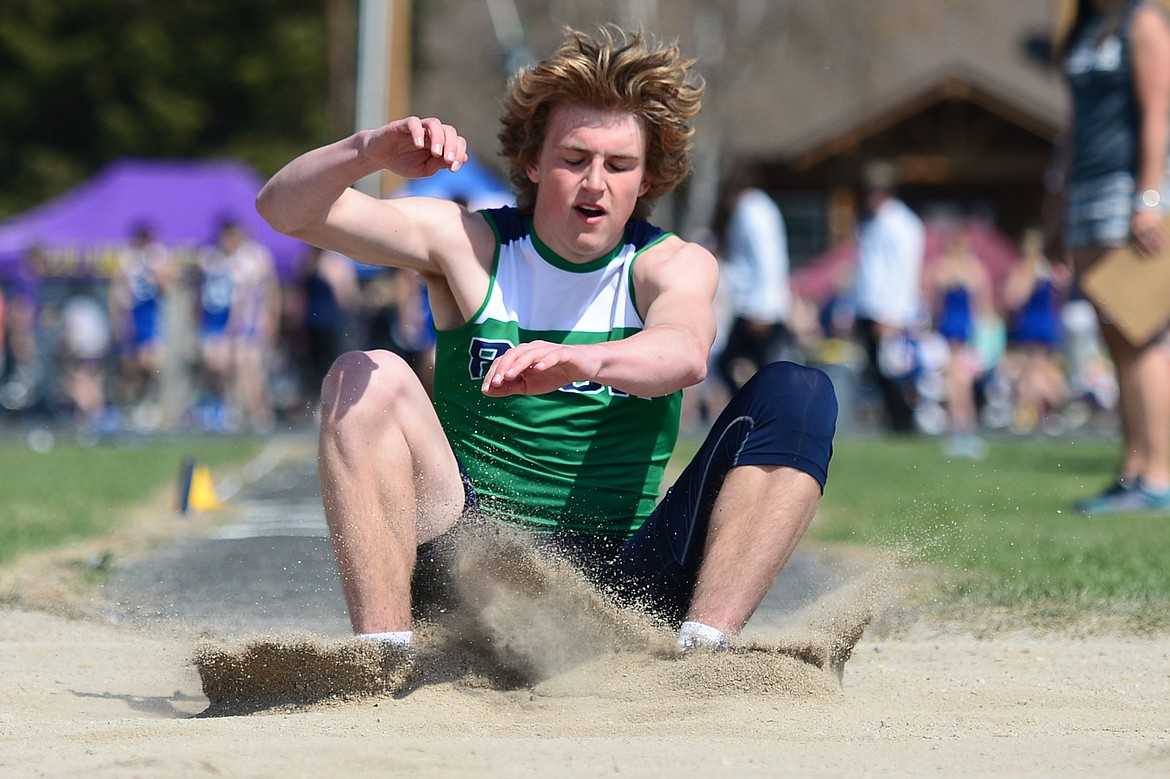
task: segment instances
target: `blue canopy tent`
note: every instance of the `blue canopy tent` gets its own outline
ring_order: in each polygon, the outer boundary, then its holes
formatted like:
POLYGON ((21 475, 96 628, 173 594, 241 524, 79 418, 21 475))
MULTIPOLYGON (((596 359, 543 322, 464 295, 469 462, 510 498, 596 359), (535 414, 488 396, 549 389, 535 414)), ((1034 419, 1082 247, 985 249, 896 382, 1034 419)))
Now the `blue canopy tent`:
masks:
POLYGON ((12 279, 30 270, 23 267, 27 256, 35 249, 40 257, 36 274, 57 277, 94 277, 108 274, 114 254, 139 226, 148 225, 159 239, 172 246, 193 251, 214 239, 217 227, 225 218, 239 222, 252 237, 270 248, 282 278, 294 277, 305 254, 305 244, 273 231, 255 211, 254 199, 264 182, 255 171, 237 161, 181 161, 125 159, 110 164, 91 179, 51 201, 0 223, 0 279, 12 279))
POLYGON ((507 184, 486 166, 470 155, 467 161, 456 173, 444 169, 427 178, 409 180, 393 196, 424 196, 463 201, 472 209, 496 207, 513 203, 514 197, 507 184))

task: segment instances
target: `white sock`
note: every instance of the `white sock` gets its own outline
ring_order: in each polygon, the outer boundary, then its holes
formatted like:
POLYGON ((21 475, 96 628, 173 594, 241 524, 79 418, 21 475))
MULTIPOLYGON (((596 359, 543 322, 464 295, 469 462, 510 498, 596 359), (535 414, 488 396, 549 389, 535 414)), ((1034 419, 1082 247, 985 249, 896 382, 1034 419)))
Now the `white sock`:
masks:
POLYGON ((404 631, 398 631, 371 633, 357 634, 356 638, 360 640, 378 641, 386 644, 405 649, 411 647, 413 635, 413 631, 408 630, 404 631))
POLYGON ((728 649, 730 644, 725 634, 718 629, 700 622, 687 621, 682 623, 679 633, 678 640, 679 648, 683 651, 694 649, 728 649))

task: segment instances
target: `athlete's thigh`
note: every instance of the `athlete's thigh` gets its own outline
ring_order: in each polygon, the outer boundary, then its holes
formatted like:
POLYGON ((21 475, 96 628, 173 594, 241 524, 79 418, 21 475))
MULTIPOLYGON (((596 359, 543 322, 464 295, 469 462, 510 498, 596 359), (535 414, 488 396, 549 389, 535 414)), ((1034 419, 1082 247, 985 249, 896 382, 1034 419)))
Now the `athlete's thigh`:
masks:
POLYGON ((447 433, 443 428, 429 396, 418 377, 403 359, 387 350, 345 353, 335 361, 322 386, 321 407, 321 429, 323 451, 336 440, 338 447, 349 450, 338 456, 356 464, 359 460, 378 474, 377 479, 384 484, 399 482, 399 489, 408 489, 413 493, 417 512, 416 531, 419 542, 424 542, 446 531, 462 513, 464 496, 459 467, 447 433))

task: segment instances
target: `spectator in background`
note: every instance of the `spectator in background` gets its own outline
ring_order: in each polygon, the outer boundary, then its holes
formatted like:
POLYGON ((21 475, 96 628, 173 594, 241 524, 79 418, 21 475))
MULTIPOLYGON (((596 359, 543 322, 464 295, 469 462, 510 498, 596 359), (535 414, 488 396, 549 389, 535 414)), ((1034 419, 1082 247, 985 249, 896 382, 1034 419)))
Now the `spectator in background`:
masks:
POLYGON ((7 312, 7 297, 3 287, 0 287, 0 380, 3 380, 7 372, 8 358, 8 350, 7 333, 8 329, 7 312))
POLYGON ((315 248, 310 251, 300 284, 303 299, 304 329, 306 340, 306 388, 309 394, 311 406, 315 407, 323 380, 334 360, 351 346, 348 342, 349 334, 361 305, 361 291, 353 261, 339 254, 315 248))
POLYGON ((913 383, 907 380, 911 374, 909 340, 922 315, 921 276, 924 259, 925 229, 921 219, 903 202, 895 196, 897 173, 893 165, 885 161, 873 161, 863 169, 862 182, 864 215, 857 228, 858 265, 855 281, 855 314, 858 333, 864 344, 873 376, 881 392, 889 430, 898 433, 912 433, 914 425, 913 383))
POLYGON ((721 238, 725 277, 728 285, 732 322, 724 347, 717 361, 719 373, 730 393, 735 393, 761 366, 778 359, 791 340, 785 321, 791 304, 789 284, 789 262, 785 224, 780 210, 773 199, 759 187, 755 172, 741 166, 732 173, 725 185, 724 198, 728 214, 721 238))
POLYGON ((0 382, 4 379, 8 373, 8 296, 5 291, 4 287, 0 287, 0 382))
POLYGON ((365 349, 386 349, 404 359, 423 383, 429 395, 433 381, 435 333, 425 286, 414 271, 390 268, 384 270, 368 283, 363 295, 366 321, 366 338, 365 349))
MULTIPOLYGON (((1056 47, 1071 93, 1072 117, 1061 186, 1051 194, 1064 196, 1063 209, 1046 208, 1046 213, 1064 213, 1064 251, 1071 253, 1075 274, 1083 274, 1118 247, 1132 241, 1140 252, 1151 255, 1170 249, 1170 236, 1163 224, 1170 196, 1167 168, 1170 137, 1170 15, 1165 4, 1135 0, 1082 0, 1068 16, 1069 25, 1059 34, 1056 47)), ((1075 509, 1093 515, 1170 510, 1170 360, 1166 351, 1165 334, 1146 344, 1131 344, 1099 310, 1099 325, 1115 369, 1119 391, 1122 450, 1117 479, 1099 495, 1076 502, 1075 509)))
POLYGON ((268 388, 269 358, 278 329, 280 312, 279 287, 272 256, 264 246, 249 238, 240 223, 228 219, 220 225, 215 244, 205 251, 201 259, 202 354, 204 370, 212 402, 202 425, 222 430, 234 430, 245 424, 256 431, 269 431, 274 423, 273 407, 268 388))
POLYGON ((3 383, 0 387, 0 404, 9 411, 27 412, 43 399, 45 388, 45 370, 38 345, 38 322, 41 296, 38 277, 34 269, 40 249, 33 247, 25 258, 20 274, 8 292, 5 322, 6 362, 3 383))
POLYGON ((384 349, 394 351, 394 345, 391 334, 397 314, 397 297, 395 277, 398 271, 392 268, 385 268, 362 284, 362 315, 364 330, 364 339, 360 348, 364 350, 384 349))
POLYGON ((924 286, 936 330, 946 343, 946 362, 943 372, 946 389, 946 407, 950 436, 946 449, 952 456, 978 459, 984 455, 986 447, 977 434, 979 424, 976 391, 977 380, 988 370, 976 348, 977 326, 992 313, 993 302, 990 276, 982 262, 972 251, 965 235, 958 230, 949 236, 946 250, 924 274, 924 286))
POLYGON ((1047 429, 1052 429, 1052 418, 1068 401, 1068 385, 1058 358, 1062 342, 1061 307, 1068 283, 1066 266, 1051 264, 1043 253, 1043 234, 1038 228, 1025 230, 1021 238, 1021 254, 1009 270, 1003 287, 1003 303, 1007 327, 1007 351, 1003 366, 1012 389, 1013 405, 1012 431, 1029 433, 1044 421, 1047 429))
POLYGON ((164 303, 174 277, 167 247, 157 239, 149 226, 143 225, 136 228, 129 243, 118 257, 108 295, 109 318, 118 354, 118 401, 131 408, 136 423, 144 427, 154 427, 158 417, 159 386, 158 379, 164 355, 164 303))
POLYGON ((232 343, 229 334, 229 324, 235 292, 235 282, 231 260, 226 249, 219 242, 205 249, 200 258, 199 297, 201 314, 200 321, 200 350, 204 397, 197 412, 199 426, 210 429, 231 430, 239 424, 233 413, 234 403, 232 381, 232 343))
POLYGON ((266 432, 274 427, 274 411, 268 384, 273 350, 279 329, 280 311, 280 286, 273 257, 266 247, 248 237, 242 226, 237 224, 226 227, 220 244, 228 250, 237 274, 230 331, 232 339, 235 377, 243 423, 253 431, 266 432))
POLYGON ((82 431, 93 431, 98 427, 106 404, 105 386, 108 362, 111 353, 112 337, 106 308, 87 292, 76 288, 67 298, 62 308, 58 350, 62 367, 62 387, 74 410, 77 423, 82 431))
POLYGON ((428 290, 420 275, 412 271, 400 271, 394 276, 398 314, 391 332, 392 339, 409 361, 429 394, 433 384, 436 336, 428 294, 428 290))

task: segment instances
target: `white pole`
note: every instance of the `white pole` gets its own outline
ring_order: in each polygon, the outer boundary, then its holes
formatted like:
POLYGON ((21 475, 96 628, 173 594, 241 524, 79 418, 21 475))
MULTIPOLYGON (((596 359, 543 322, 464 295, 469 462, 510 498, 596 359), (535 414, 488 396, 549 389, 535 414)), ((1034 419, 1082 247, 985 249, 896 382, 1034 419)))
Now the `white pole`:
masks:
MULTIPOLYGON (((355 119, 355 130, 370 129, 381 126, 387 121, 388 88, 391 38, 389 34, 392 22, 390 7, 392 0, 359 0, 355 119)), ((377 197, 382 193, 381 181, 382 174, 378 173, 362 178, 354 187, 367 194, 377 197)))

